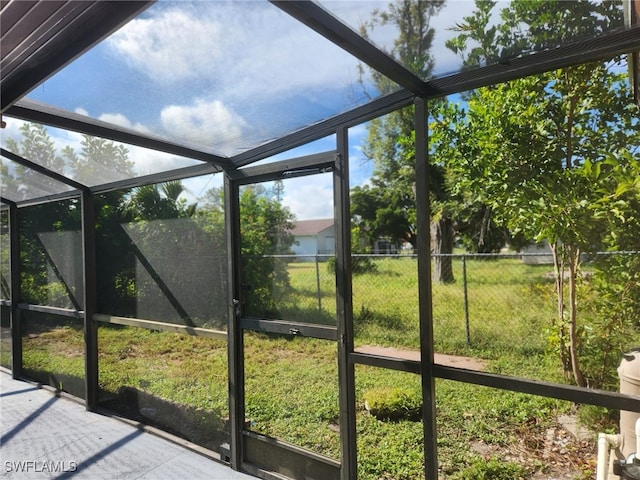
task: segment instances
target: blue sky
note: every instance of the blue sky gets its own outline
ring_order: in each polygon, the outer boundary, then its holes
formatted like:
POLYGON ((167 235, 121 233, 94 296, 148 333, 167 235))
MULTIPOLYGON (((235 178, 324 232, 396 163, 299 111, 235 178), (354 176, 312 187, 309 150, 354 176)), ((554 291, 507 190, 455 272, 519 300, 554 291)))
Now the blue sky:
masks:
MULTIPOLYGON (((358 81, 358 61, 266 2, 222 2, 218 1, 176 2, 161 1, 31 92, 28 97, 72 111, 141 131, 193 144, 212 152, 230 155, 364 103, 366 98, 358 81)), ((329 176, 286 183, 285 198, 300 219, 332 216, 332 187, 329 176)), ((444 41, 454 35, 448 28, 473 10, 473 1, 450 1, 438 17, 438 28, 433 50, 436 56, 436 69, 441 72, 452 72, 459 66, 456 57, 444 47, 444 41)), ((374 8, 385 8, 387 1, 360 1, 322 2, 356 30, 374 8)), ((350 129, 351 185, 361 185, 371 176, 372 166, 362 155, 361 146, 367 131, 364 125, 350 129)), ((136 163, 137 172, 143 174, 182 165, 183 160, 131 146, 130 156, 136 163)), ((185 182, 192 197, 199 196, 221 179, 193 179, 185 182)), ((81 135, 51 130, 57 145, 79 148, 81 135)), ((291 153, 289 157, 335 148, 335 141, 330 138, 291 153)), ((372 39, 389 50, 396 33, 387 28, 376 31, 372 39)), ((10 120, 4 136, 16 136, 20 122, 10 120)))

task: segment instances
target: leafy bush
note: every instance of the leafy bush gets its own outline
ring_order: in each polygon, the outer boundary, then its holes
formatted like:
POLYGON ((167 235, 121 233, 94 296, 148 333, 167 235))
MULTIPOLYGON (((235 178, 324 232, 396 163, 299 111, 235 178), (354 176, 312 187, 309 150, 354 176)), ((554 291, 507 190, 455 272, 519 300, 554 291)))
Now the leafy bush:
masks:
POLYGON ((473 464, 462 471, 459 478, 462 480, 513 480, 525 478, 526 470, 520 465, 502 460, 493 458, 487 461, 483 460, 476 460, 473 464))
MULTIPOLYGON (((585 317, 580 333, 580 362, 589 386, 593 388, 616 390, 618 386, 617 368, 623 353, 636 346, 638 330, 637 320, 640 315, 640 255, 620 253, 616 255, 604 255, 596 260, 590 295, 582 295, 584 307, 595 312, 595 315, 585 317)), ((638 248, 635 244, 631 248, 638 248)))
POLYGON ((577 411, 579 421, 581 425, 587 426, 591 431, 598 432, 604 432, 612 434, 617 433, 619 426, 619 411, 614 409, 610 409, 603 407, 591 405, 579 405, 577 411))
POLYGON ((422 399, 419 391, 399 387, 389 388, 388 387, 371 389, 365 393, 365 407, 371 415, 381 420, 399 420, 403 419, 418 420, 421 415, 422 399))

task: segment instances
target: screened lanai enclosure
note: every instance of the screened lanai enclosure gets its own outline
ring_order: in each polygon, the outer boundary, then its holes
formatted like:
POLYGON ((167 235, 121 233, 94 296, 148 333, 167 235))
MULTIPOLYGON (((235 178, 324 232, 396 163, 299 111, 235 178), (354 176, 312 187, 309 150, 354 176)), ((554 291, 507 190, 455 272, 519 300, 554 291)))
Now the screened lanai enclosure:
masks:
POLYGON ((11 1, 1 2, 1 86, 2 118, 0 243, 1 251, 1 367, 17 378, 44 384, 83 400, 88 410, 112 412, 190 442, 214 460, 262 478, 325 479, 549 478, 562 474, 595 474, 597 432, 617 430, 618 417, 640 413, 640 396, 618 388, 616 370, 624 352, 639 345, 640 157, 638 82, 640 39, 639 2, 473 1, 11 1), (579 417, 588 436, 568 444, 559 418, 579 417), (296 237, 298 221, 322 220, 322 236, 296 237), (535 243, 548 246, 547 261, 528 261, 522 249, 535 243), (303 254, 295 248, 313 243, 318 249, 303 254))

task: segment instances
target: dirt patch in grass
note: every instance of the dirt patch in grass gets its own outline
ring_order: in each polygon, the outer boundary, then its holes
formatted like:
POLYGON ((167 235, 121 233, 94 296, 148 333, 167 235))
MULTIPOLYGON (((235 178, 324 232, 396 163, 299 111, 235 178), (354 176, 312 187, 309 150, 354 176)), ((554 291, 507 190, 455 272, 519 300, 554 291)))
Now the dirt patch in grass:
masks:
POLYGON ((525 429, 516 441, 505 447, 498 449, 492 446, 483 444, 472 444, 472 449, 486 458, 498 458, 519 463, 532 472, 530 480, 572 480, 592 478, 596 468, 596 443, 586 438, 578 438, 565 428, 560 419, 557 423, 544 430, 525 429))
MULTIPOLYGON (((420 361, 420 352, 415 350, 407 350, 390 347, 372 346, 368 344, 355 348, 355 352, 360 353, 389 357, 398 358, 405 360, 420 361)), ((460 356, 434 353, 434 360, 436 364, 479 371, 483 371, 487 365, 482 359, 460 356)))

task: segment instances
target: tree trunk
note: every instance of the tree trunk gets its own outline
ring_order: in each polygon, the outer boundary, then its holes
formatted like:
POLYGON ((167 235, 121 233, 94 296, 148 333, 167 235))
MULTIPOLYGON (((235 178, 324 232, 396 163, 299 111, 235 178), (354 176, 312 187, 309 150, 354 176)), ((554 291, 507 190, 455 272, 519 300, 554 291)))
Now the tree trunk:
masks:
POLYGON ((452 265, 452 259, 451 255, 453 251, 454 235, 452 221, 449 217, 443 216, 440 220, 431 222, 431 247, 434 260, 432 277, 434 282, 439 283, 454 283, 454 279, 452 265))
POLYGON ((585 387, 586 383, 579 365, 577 353, 578 348, 577 327, 577 279, 579 263, 580 249, 572 247, 567 247, 568 255, 570 277, 569 278, 569 349, 571 360, 572 372, 577 386, 585 387))
POLYGON ((556 326, 559 345, 559 352, 565 378, 568 379, 572 371, 572 363, 567 346, 566 335, 566 327, 564 319, 565 306, 564 305, 564 259, 561 255, 560 248, 557 242, 553 243, 549 243, 552 252, 552 256, 554 264, 555 282, 557 305, 557 313, 556 326))

